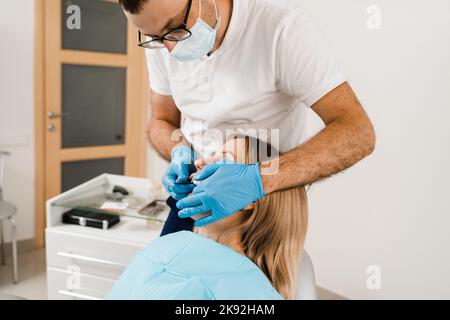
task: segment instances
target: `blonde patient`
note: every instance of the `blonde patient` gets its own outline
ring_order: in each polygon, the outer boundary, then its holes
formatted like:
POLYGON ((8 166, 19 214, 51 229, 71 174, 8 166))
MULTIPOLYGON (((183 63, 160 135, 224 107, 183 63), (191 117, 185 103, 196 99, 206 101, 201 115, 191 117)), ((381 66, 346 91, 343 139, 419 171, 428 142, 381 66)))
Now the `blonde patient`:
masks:
MULTIPOLYGON (((132 261, 108 295, 107 299, 198 300, 266 300, 293 299, 296 291, 297 273, 307 229, 308 212, 306 194, 304 188, 298 187, 270 194, 226 218, 201 228, 195 228, 193 232, 185 230, 165 235, 150 242, 132 261)), ((268 150, 273 150, 269 145, 248 136, 234 136, 228 140, 212 158, 196 161, 197 169, 202 169, 206 164, 221 160, 228 160, 243 164, 254 164, 271 158, 266 156, 268 150)), ((193 217, 198 220, 209 214, 193 217)))
MULTIPOLYGON (((307 197, 304 187, 298 187, 272 193, 230 216, 207 226, 193 229, 195 233, 211 239, 229 247, 253 261, 264 273, 277 291, 286 299, 294 299, 298 268, 307 231, 308 217, 307 197)), ((228 140, 212 158, 199 160, 195 163, 198 170, 202 169, 206 164, 222 160, 229 160, 243 164, 254 164, 266 159, 260 159, 260 155, 267 155, 266 150, 271 150, 271 146, 264 143, 259 140, 246 136, 234 136, 228 140)), ((193 217, 197 220, 209 214, 193 217)))

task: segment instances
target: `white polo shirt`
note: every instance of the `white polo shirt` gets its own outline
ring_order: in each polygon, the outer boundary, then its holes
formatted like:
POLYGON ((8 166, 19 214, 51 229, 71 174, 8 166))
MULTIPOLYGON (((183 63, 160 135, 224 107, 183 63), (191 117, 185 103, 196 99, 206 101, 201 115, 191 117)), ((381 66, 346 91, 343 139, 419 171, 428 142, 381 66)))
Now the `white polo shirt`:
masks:
MULTIPOLYGON (((197 154, 204 157, 210 156, 222 143, 231 129, 250 133, 254 130, 263 129, 276 130, 268 133, 268 138, 278 130, 280 146, 272 141, 281 152, 285 152, 301 144, 305 138, 306 110, 305 106, 310 107, 321 98, 346 80, 343 74, 339 71, 318 25, 302 8, 291 8, 261 0, 234 0, 232 16, 229 27, 221 47, 210 56, 193 62, 178 62, 166 49, 146 50, 151 88, 156 93, 172 96, 182 115, 181 129, 185 137, 194 147, 197 154)), ((258 136, 265 140, 264 136, 258 136)))

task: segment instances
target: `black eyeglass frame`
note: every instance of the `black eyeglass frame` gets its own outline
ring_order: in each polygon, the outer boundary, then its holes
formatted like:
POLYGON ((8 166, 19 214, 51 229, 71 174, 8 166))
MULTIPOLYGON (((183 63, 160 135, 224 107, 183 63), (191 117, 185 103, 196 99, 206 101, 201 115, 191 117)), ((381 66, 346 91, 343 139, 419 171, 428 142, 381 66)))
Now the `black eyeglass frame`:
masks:
POLYGON ((162 44, 164 40, 165 41, 178 42, 183 41, 187 39, 192 36, 192 35, 191 31, 187 29, 187 24, 191 9, 192 4, 192 0, 188 0, 187 10, 186 11, 183 23, 177 27, 169 31, 160 37, 154 38, 150 40, 146 41, 141 41, 142 35, 139 29, 138 34, 138 41, 137 45, 144 48, 151 49, 156 49, 161 48, 163 47, 158 47, 150 48, 146 46, 150 44, 150 43, 154 43, 156 42, 162 44), (176 31, 178 30, 187 31, 187 36, 184 38, 179 40, 171 39, 166 38, 168 35, 176 31))

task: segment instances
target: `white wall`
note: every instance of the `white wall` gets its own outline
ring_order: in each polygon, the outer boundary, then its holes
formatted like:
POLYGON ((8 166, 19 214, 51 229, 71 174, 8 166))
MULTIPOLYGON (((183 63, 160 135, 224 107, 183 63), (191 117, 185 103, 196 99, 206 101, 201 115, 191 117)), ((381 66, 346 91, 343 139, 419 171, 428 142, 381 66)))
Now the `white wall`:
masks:
POLYGON ((450 3, 446 0, 425 1, 421 0, 342 0, 338 1, 318 0, 300 0, 320 23, 333 44, 343 69, 363 103, 374 123, 379 138, 375 155, 343 174, 314 186, 310 194, 310 232, 306 243, 315 265, 319 284, 351 298, 450 298, 450 207, 448 182, 450 178, 450 129, 448 123, 450 116, 450 3), (370 32, 366 27, 366 8, 374 3, 382 9, 382 30, 370 32), (381 269, 381 291, 371 291, 366 288, 366 270, 369 265, 378 265, 381 269))
MULTIPOLYGON (((11 152, 12 156, 7 159, 5 178, 4 195, 7 200, 17 204, 19 211, 16 219, 18 224, 18 239, 25 239, 33 238, 34 228, 34 152, 33 139, 34 131, 33 60, 34 0, 21 0, 19 1, 2 1, 0 13, 0 150, 6 150, 11 152)), ((5 226, 6 234, 9 240, 9 227, 5 226)))

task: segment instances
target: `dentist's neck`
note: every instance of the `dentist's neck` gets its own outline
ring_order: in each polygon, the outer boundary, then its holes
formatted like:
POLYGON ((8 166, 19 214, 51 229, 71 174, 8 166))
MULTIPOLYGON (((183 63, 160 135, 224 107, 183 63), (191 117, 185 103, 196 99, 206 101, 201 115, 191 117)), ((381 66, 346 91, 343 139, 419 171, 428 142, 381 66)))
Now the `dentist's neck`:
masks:
MULTIPOLYGON (((219 15, 221 19, 220 26, 217 32, 216 41, 213 49, 211 53, 217 50, 222 44, 228 30, 229 25, 231 20, 233 9, 233 0, 215 0, 218 10, 219 15)), ((199 0, 202 1, 204 0, 199 0)))

